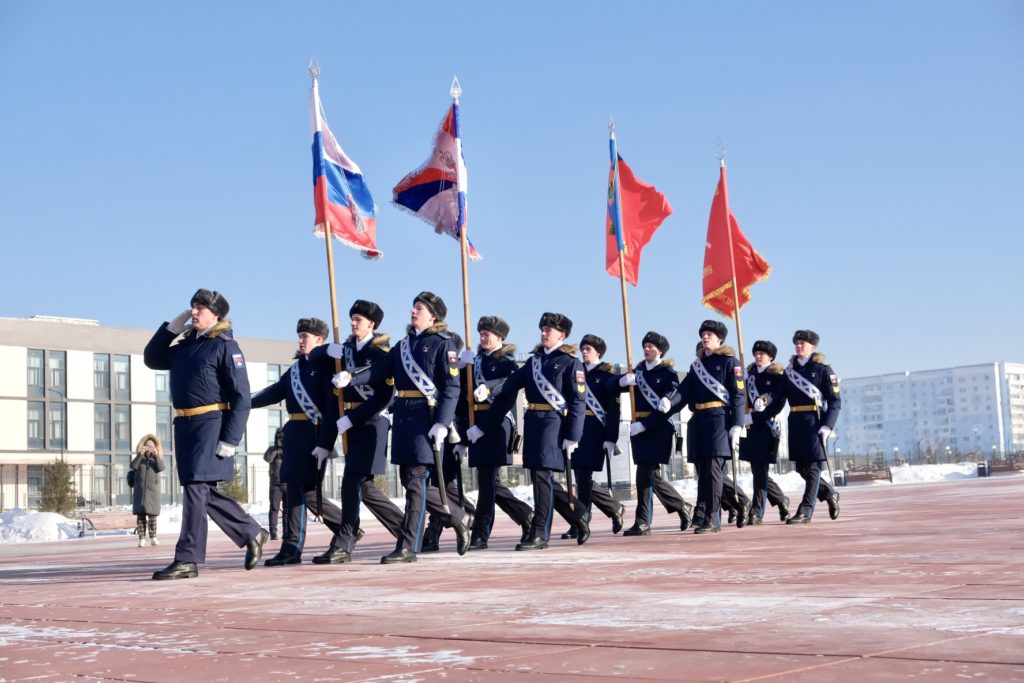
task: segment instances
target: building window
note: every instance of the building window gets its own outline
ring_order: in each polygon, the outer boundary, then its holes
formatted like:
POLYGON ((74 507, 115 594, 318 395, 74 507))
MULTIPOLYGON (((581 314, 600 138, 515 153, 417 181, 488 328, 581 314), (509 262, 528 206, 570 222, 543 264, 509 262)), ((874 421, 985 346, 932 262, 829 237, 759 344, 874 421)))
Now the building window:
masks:
POLYGON ((48 378, 48 387, 56 389, 63 389, 66 385, 66 353, 62 351, 50 351, 47 356, 48 378))
POLYGON ((45 390, 44 373, 44 351, 37 349, 28 349, 27 370, 27 376, 28 398, 43 398, 45 390))
POLYGON ((94 426, 95 442, 94 446, 97 451, 111 451, 111 408, 109 404, 95 404, 94 411, 94 426))
POLYGON ((120 401, 131 401, 130 388, 130 357, 126 355, 114 355, 114 399, 120 401))
POLYGON ((130 451, 132 447, 131 442, 130 417, 130 407, 127 405, 116 405, 114 408, 114 436, 115 442, 114 446, 116 451, 130 451))
POLYGON ((65 449, 64 439, 65 431, 65 404, 52 402, 48 404, 48 443, 50 449, 65 449))
POLYGON ((156 402, 171 402, 169 383, 169 371, 157 371, 155 374, 156 398, 156 402))
POLYGON ((164 451, 168 453, 173 451, 173 430, 172 426, 173 422, 172 409, 168 406, 156 406, 156 424, 157 436, 161 440, 164 451))
POLYGON ((110 354, 94 354, 94 398, 98 400, 110 400, 110 354))
POLYGON ((28 448, 33 449, 43 449, 45 445, 44 432, 44 402, 32 401, 28 403, 27 416, 28 448))
POLYGON ((269 409, 268 412, 268 443, 273 446, 275 442, 276 431, 282 426, 282 415, 280 410, 269 409))
POLYGON ((44 478, 43 466, 39 465, 29 465, 27 468, 27 490, 28 497, 27 504, 29 509, 37 509, 41 506, 42 498, 43 476, 44 478))
POLYGON ((276 364, 267 364, 267 382, 268 386, 272 385, 280 379, 281 375, 281 366, 276 364))

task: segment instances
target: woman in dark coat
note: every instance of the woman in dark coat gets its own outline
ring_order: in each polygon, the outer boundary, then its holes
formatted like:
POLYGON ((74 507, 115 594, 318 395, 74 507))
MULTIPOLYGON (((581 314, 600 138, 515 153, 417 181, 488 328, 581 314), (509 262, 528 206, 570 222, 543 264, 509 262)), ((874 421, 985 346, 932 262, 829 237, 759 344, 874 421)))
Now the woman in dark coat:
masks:
POLYGON ((132 500, 133 514, 137 515, 138 547, 146 547, 147 526, 151 546, 158 546, 157 533, 157 519, 161 506, 161 473, 165 468, 161 442, 158 437, 152 434, 146 434, 139 442, 136 448, 136 454, 130 465, 129 482, 133 490, 132 500))

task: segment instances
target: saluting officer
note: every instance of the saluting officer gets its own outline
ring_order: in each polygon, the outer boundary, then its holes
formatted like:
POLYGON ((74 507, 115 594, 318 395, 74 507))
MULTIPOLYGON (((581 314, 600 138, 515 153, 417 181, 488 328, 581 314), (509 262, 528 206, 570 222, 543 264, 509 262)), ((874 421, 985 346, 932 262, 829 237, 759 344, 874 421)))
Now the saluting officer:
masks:
POLYGON ((427 510, 440 517, 444 524, 456 528, 458 555, 466 554, 470 540, 470 532, 466 526, 462 509, 452 501, 449 513, 444 512, 437 486, 430 483, 435 466, 434 452, 440 450, 454 416, 459 394, 458 357, 453 339, 444 320, 448 310, 442 299, 431 292, 425 291, 414 297, 407 334, 379 363, 356 375, 343 371, 336 376, 335 383, 340 388, 353 384, 376 384, 388 377, 394 377, 395 398, 392 409, 394 420, 391 457, 392 463, 398 465, 406 496, 402 533, 393 552, 381 558, 383 564, 415 562, 422 542, 427 510))
MULTIPOLYGON (((698 480, 698 514, 704 521, 693 530, 698 534, 720 532, 720 518, 725 460, 731 458, 731 448, 738 448, 743 429, 742 424, 745 402, 745 386, 743 372, 733 348, 721 345, 727 334, 725 324, 714 320, 705 320, 699 329, 704 354, 693 362, 676 395, 669 401, 662 402, 657 408, 663 416, 678 412, 686 404, 694 411, 687 426, 691 452, 700 462, 697 468, 698 480)), ((658 419, 653 415, 641 421, 648 424, 658 419)))
MULTIPOLYGON (((394 395, 394 380, 390 376, 373 383, 342 388, 345 414, 337 421, 339 435, 346 435, 347 445, 341 486, 342 518, 339 547, 330 563, 348 562, 355 544, 360 537, 360 505, 364 504, 378 521, 397 539, 402 535, 403 511, 374 485, 374 476, 386 473, 388 436, 391 424, 385 412, 394 395)), ((368 369, 383 361, 390 349, 390 335, 377 331, 383 319, 383 311, 375 302, 359 299, 349 309, 351 333, 343 344, 328 344, 327 354, 342 361, 343 369, 352 374, 368 369)))
MULTIPOLYGON (((785 522, 789 517, 788 500, 778 485, 769 475, 769 466, 777 462, 780 428, 777 417, 783 405, 782 401, 775 401, 765 411, 748 413, 745 417, 747 433, 740 446, 740 459, 749 462, 753 477, 753 497, 749 522, 752 526, 761 524, 768 502, 777 507, 781 521, 785 522)), ((774 361, 777 351, 775 344, 765 340, 757 340, 753 346, 754 362, 748 367, 746 381, 749 405, 753 406, 761 396, 770 396, 772 392, 783 380, 783 367, 774 361)))
POLYGON ((670 400, 668 396, 675 393, 679 385, 677 372, 671 359, 663 360, 663 356, 670 348, 669 340, 657 332, 649 331, 642 340, 644 362, 622 378, 622 385, 635 384, 636 414, 638 420, 630 428, 633 458, 636 468, 637 505, 634 524, 624 532, 624 536, 641 536, 650 534, 653 515, 653 496, 657 496, 667 512, 680 515, 680 530, 686 530, 691 522, 690 508, 675 488, 663 478, 662 468, 671 458, 674 429, 670 421, 659 417, 659 406, 667 408, 670 400))
MULTIPOLYGON (((584 509, 589 523, 593 505, 612 520, 612 531, 615 535, 622 530, 625 507, 617 501, 602 487, 593 481, 594 473, 605 469, 605 459, 615 456, 620 420, 620 378, 611 364, 600 362, 607 349, 605 341, 596 335, 586 334, 581 338, 580 349, 586 375, 587 391, 585 398, 586 406, 583 434, 573 458, 574 476, 577 488, 577 497, 584 509)), ((561 536, 566 539, 576 537, 576 530, 571 528, 561 536)))
MULTIPOLYGON (((543 313, 539 323, 541 342, 534 350, 530 361, 509 376, 494 399, 492 408, 480 414, 478 424, 468 430, 467 436, 473 444, 492 431, 499 430, 505 414, 513 408, 519 389, 525 389, 528 404, 524 419, 523 465, 530 470, 534 493, 534 516, 530 536, 516 545, 517 552, 548 548, 553 511, 555 507, 577 530, 577 543, 583 545, 589 537, 590 530, 580 504, 570 498, 555 495, 553 471, 566 471, 567 459, 571 459, 582 435, 585 412, 586 381, 583 366, 575 356, 577 347, 563 343, 572 330, 572 321, 562 313, 543 313)), ((475 398, 482 401, 490 395, 490 388, 484 385, 476 390, 475 398)))
POLYGON ((153 370, 169 370, 172 402, 175 408, 174 435, 175 452, 179 481, 183 488, 182 523, 173 563, 153 574, 155 580, 190 578, 198 576, 197 564, 205 562, 208 529, 207 516, 239 547, 246 547, 245 569, 252 570, 258 563, 269 534, 232 499, 217 489, 217 482, 233 480, 234 474, 234 456, 243 434, 250 409, 249 385, 244 357, 231 332, 231 323, 226 319, 229 309, 228 301, 218 292, 200 288, 192 297, 189 309, 160 327, 144 349, 144 365, 153 370), (191 326, 178 343, 171 345, 186 329, 186 322, 191 319, 191 326))
POLYGON ((782 374, 784 379, 771 394, 759 400, 754 409, 763 409, 775 402, 789 401, 788 434, 789 458, 794 462, 798 472, 805 481, 805 490, 796 514, 788 519, 787 524, 808 524, 813 516, 816 500, 828 503, 830 517, 835 520, 839 515, 839 495, 830 482, 820 479, 822 464, 827 456, 823 443, 832 435, 841 407, 839 379, 831 367, 825 363, 825 355, 815 352, 820 336, 811 330, 797 330, 792 337, 796 352, 782 374))
POLYGON ((258 409, 284 401, 290 418, 284 425, 281 475, 286 484, 286 519, 285 532, 279 552, 265 562, 266 567, 300 564, 306 536, 307 509, 312 509, 334 535, 327 551, 313 560, 318 564, 334 555, 340 546, 341 510, 318 493, 322 482, 322 464, 331 454, 337 435, 337 401, 331 384, 332 364, 323 351, 313 354, 323 343, 328 333, 328 324, 318 318, 301 318, 296 325, 298 350, 293 365, 278 381, 252 396, 252 406, 258 409))
MULTIPOLYGON (((516 430, 516 412, 513 408, 502 415, 497 425, 489 428, 486 434, 468 447, 469 466, 477 469, 479 487, 470 550, 485 550, 493 528, 496 505, 523 529, 523 540, 528 536, 532 521, 533 512, 528 504, 516 498, 511 491, 500 483, 500 468, 512 464, 513 441, 516 430)), ((476 355, 467 349, 461 360, 473 375, 475 387, 486 386, 490 395, 481 401, 474 401, 475 422, 479 422, 485 412, 492 410, 492 396, 500 392, 505 381, 519 368, 515 358, 516 345, 504 343, 510 331, 509 323, 497 316, 483 316, 478 320, 477 329, 480 339, 476 355)), ((461 444, 455 448, 466 448, 461 444)))

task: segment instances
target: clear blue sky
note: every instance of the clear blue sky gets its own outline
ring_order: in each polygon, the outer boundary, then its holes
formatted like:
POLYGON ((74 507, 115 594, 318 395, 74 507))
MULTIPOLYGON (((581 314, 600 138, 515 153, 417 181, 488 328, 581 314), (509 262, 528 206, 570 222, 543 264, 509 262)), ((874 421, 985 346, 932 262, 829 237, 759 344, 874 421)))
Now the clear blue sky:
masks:
POLYGON ((103 3, 11 1, 0 3, 0 225, 4 236, 1 316, 42 314, 93 318, 114 326, 153 328, 184 308, 199 285, 225 293, 238 335, 291 340, 298 316, 330 317, 323 243, 310 236, 312 216, 307 62, 314 55, 322 67, 320 86, 327 118, 347 153, 361 165, 377 204, 381 261, 368 262, 344 247, 335 251, 342 316, 353 298, 372 298, 384 306, 384 329, 396 335, 404 328, 412 296, 428 288, 447 299, 452 327, 463 328, 457 244, 390 206, 391 187, 426 157, 455 73, 463 84, 463 135, 470 180, 470 235, 486 260, 470 266, 472 317, 499 313, 512 324, 511 342, 531 348, 540 312, 558 309, 576 321, 573 339, 592 331, 608 339, 610 360, 625 359, 618 282, 603 272, 608 116, 616 116, 621 153, 639 176, 664 191, 675 208, 644 254, 639 287, 629 289, 634 348, 647 328, 668 335, 677 362, 689 361, 700 320, 714 315, 699 304, 706 223, 717 175, 716 135, 728 148, 730 202, 745 232, 774 269, 742 312, 745 342, 772 338, 788 357, 792 330, 808 326, 822 334, 821 348, 843 377, 1000 360, 1024 361, 1022 317, 1016 307, 1023 249, 1024 4, 1016 2, 599 2, 447 3, 345 2, 103 3))

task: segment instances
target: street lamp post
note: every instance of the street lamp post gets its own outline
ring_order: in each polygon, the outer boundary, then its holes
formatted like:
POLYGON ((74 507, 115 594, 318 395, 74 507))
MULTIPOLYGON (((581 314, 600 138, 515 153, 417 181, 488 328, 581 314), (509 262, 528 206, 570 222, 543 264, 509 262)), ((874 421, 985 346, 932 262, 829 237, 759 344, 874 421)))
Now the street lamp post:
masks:
POLYGON ((67 409, 67 403, 66 396, 63 390, 51 387, 47 387, 45 391, 57 394, 61 398, 62 412, 62 421, 60 455, 60 460, 63 462, 65 458, 64 454, 66 446, 67 436, 67 422, 68 418, 67 409))
POLYGON ((894 446, 893 449, 893 460, 895 465, 897 460, 898 462, 899 450, 898 446, 894 446))
POLYGON ((946 459, 947 463, 950 461, 951 457, 951 446, 947 445, 945 448, 946 459))

